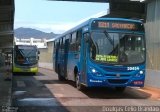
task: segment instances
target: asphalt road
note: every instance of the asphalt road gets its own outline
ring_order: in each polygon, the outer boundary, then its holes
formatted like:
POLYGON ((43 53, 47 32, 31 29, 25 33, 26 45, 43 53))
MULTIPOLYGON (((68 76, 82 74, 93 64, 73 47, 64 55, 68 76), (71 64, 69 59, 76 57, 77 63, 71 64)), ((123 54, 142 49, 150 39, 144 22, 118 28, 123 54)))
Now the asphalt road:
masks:
POLYGON ((123 93, 119 93, 114 90, 115 89, 109 88, 89 88, 82 91, 78 91, 75 87, 75 86, 74 82, 70 81, 62 81, 64 82, 58 81, 58 79, 57 74, 50 70, 40 68, 39 73, 35 76, 27 74, 19 74, 15 76, 13 76, 12 93, 12 107, 18 109, 18 112, 144 112, 142 111, 149 112, 159 112, 160 110, 160 92, 146 89, 134 88, 127 88, 123 93))

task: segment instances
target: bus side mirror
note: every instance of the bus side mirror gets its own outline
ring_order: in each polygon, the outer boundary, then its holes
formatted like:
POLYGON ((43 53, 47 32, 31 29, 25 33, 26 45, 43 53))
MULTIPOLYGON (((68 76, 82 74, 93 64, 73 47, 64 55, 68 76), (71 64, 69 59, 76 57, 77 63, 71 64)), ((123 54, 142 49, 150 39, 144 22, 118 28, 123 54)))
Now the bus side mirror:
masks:
POLYGON ((40 51, 38 51, 38 54, 40 54, 40 51))
POLYGON ((87 34, 84 34, 84 38, 85 42, 89 42, 89 33, 85 33, 87 34))

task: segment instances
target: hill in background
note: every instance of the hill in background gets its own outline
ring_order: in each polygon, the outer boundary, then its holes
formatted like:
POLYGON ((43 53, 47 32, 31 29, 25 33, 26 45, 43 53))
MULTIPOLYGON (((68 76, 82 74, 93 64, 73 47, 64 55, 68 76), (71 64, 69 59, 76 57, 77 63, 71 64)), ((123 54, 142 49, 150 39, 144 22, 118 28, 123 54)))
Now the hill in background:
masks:
POLYGON ((54 34, 53 32, 49 33, 42 32, 42 31, 30 28, 25 28, 21 27, 14 30, 14 36, 17 38, 34 38, 41 39, 42 38, 51 39, 57 36, 59 34, 54 34))

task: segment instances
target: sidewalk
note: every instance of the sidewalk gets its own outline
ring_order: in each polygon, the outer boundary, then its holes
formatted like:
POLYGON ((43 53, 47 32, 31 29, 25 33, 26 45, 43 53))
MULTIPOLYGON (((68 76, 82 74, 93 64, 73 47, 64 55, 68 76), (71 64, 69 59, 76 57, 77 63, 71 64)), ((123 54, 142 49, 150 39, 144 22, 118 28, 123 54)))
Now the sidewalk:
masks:
MULTIPOLYGON (((0 70, 0 107, 5 106, 11 106, 11 95, 12 81, 6 80, 5 80, 7 77, 7 72, 5 67, 1 67, 0 70)), ((10 71, 10 75, 11 77, 11 73, 10 71)))
POLYGON ((148 69, 146 69, 146 74, 145 83, 145 87, 153 88, 158 89, 160 90, 160 71, 156 70, 148 69))

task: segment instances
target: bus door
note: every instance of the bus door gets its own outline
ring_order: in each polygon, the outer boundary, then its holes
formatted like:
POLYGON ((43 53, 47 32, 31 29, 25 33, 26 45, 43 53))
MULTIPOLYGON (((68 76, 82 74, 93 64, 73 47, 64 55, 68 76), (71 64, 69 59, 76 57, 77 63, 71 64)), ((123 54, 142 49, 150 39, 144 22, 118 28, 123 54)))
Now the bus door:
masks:
POLYGON ((84 39, 83 37, 82 47, 81 58, 81 76, 82 74, 81 79, 82 83, 85 83, 86 85, 87 81, 87 72, 86 71, 87 67, 86 69, 87 65, 86 67, 87 61, 87 41, 89 37, 89 33, 84 33, 83 35, 84 39))
POLYGON ((64 77, 68 77, 67 76, 68 71, 67 70, 68 58, 69 44, 69 39, 67 39, 65 40, 64 53, 64 67, 63 65, 64 69, 64 77))

